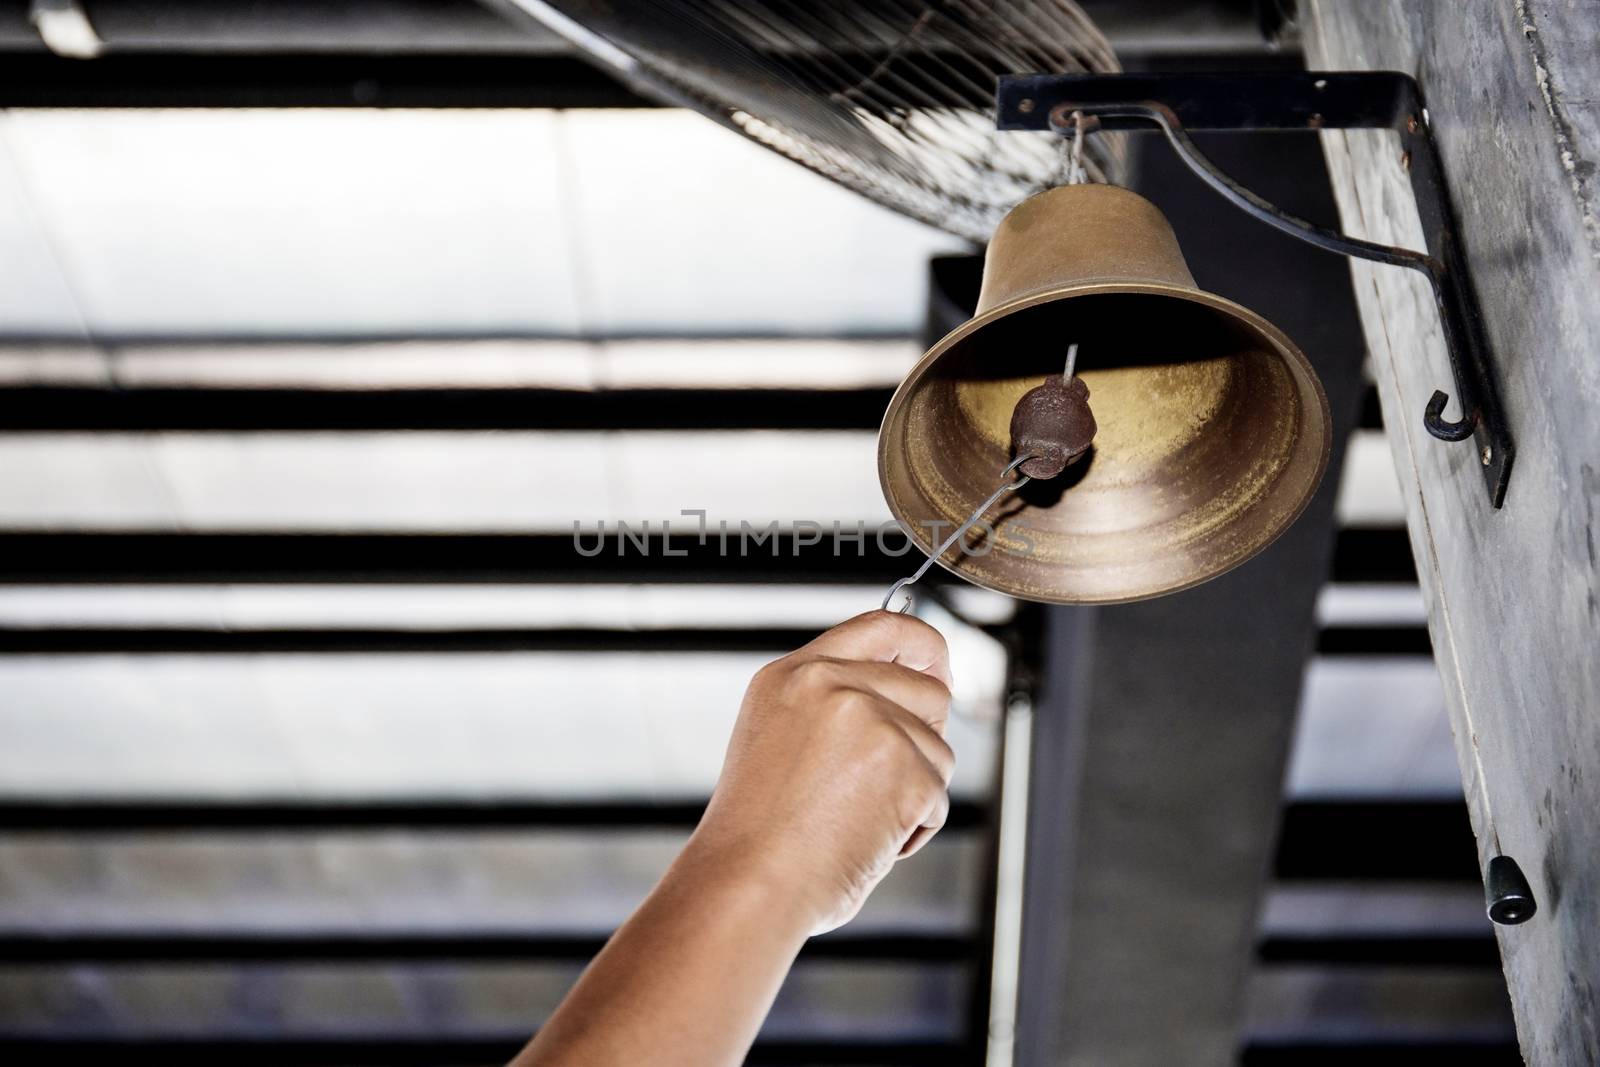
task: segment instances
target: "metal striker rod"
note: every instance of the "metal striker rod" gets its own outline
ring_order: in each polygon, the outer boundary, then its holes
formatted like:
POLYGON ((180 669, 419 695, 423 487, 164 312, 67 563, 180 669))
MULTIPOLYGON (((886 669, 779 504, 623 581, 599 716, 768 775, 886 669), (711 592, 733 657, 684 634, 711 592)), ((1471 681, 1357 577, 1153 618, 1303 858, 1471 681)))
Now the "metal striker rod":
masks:
MULTIPOLYGON (((1028 475, 1023 475, 1014 481, 1005 482, 974 510, 968 518, 946 538, 912 575, 898 580, 891 586, 882 603, 882 610, 888 610, 897 593, 920 580, 935 562, 971 529, 995 503, 1008 493, 1021 488, 1032 480, 1028 475)), ((1036 456, 1031 453, 1015 458, 1001 473, 1001 478, 1005 479, 1019 466, 1036 456)), ((911 605, 910 593, 906 603, 899 611, 903 614, 911 605)))

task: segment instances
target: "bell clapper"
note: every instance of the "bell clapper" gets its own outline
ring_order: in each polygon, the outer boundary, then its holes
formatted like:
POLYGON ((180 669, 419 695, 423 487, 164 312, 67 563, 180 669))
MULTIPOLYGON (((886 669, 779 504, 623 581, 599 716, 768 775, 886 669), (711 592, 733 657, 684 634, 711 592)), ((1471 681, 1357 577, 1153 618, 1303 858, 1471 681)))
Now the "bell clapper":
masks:
MULTIPOLYGON (((887 612, 898 593, 919 581, 932 565, 973 527, 979 522, 985 513, 1007 493, 1020 489, 1033 479, 1025 473, 1012 481, 1005 481, 1017 468, 1034 457, 1030 454, 1024 454, 1011 462, 1001 473, 1002 483, 988 498, 977 507, 965 521, 950 534, 913 574, 897 581, 890 587, 880 607, 887 612)), ((897 610, 903 614, 911 607, 912 599, 908 592, 906 602, 897 610)))
MULTIPOLYGON (((1004 482, 959 525, 913 574, 896 582, 885 596, 881 609, 888 611, 897 594, 918 581, 937 560, 959 541, 1003 495, 1021 488, 1035 478, 1053 478, 1087 453, 1097 428, 1088 404, 1088 387, 1074 375, 1079 344, 1069 345, 1062 376, 1052 377, 1023 396, 1013 411, 1011 430, 1013 449, 1019 455, 1000 474, 1004 480, 1021 467, 1021 476, 1014 481, 1004 482)), ((898 609, 902 614, 911 607, 912 599, 908 592, 905 603, 898 609)))
POLYGON ((1075 373, 1079 344, 1069 345, 1063 375, 1050 377, 1022 397, 1013 409, 1010 432, 1013 450, 1019 454, 1030 452, 1035 456, 1022 470, 1031 477, 1046 479, 1055 477, 1087 454, 1098 428, 1088 402, 1089 388, 1075 373))

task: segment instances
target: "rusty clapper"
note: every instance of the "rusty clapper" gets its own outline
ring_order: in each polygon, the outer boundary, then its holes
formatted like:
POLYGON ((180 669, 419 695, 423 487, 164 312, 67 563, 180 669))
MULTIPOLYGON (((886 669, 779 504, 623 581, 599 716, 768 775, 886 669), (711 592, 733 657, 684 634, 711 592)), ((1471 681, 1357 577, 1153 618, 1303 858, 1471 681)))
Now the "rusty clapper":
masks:
POLYGON ((1053 375, 1024 395, 1013 410, 1009 429, 1014 455, 1028 457, 1018 466, 1021 471, 1032 478, 1049 479, 1060 475, 1068 465, 1084 457, 1092 443, 1097 427, 1089 403, 1089 390, 1082 380, 1074 376, 1078 344, 1069 346, 1066 366, 1060 376, 1053 375))
MULTIPOLYGON (((1061 376, 1052 376, 1023 396, 1013 411, 1010 430, 1015 458, 1001 473, 1001 485, 966 518, 929 556, 913 574, 894 583, 884 598, 882 606, 887 611, 902 591, 919 581, 936 560, 964 538, 998 500, 1024 486, 1034 478, 1053 478, 1087 453, 1097 428, 1088 403, 1088 388, 1073 375, 1078 345, 1070 345, 1066 364, 1061 376), (1020 472, 1016 481, 1007 481, 1014 471, 1020 472)), ((912 603, 908 598, 898 610, 908 611, 912 603)))
POLYGON ((1054 603, 1109 603, 1143 599, 1191 587, 1242 563, 1273 541, 1300 514, 1322 477, 1331 445, 1327 402, 1310 364, 1289 339, 1259 315, 1195 285, 1170 226, 1155 205, 1122 187, 1084 184, 1056 188, 1024 201, 1002 221, 989 247, 977 315, 935 345, 907 375, 890 403, 878 440, 879 475, 890 509, 921 550, 973 583, 1022 598, 1054 603), (1078 366, 1063 370, 1064 354, 1078 345, 1078 366), (962 540, 969 519, 978 532, 962 540))

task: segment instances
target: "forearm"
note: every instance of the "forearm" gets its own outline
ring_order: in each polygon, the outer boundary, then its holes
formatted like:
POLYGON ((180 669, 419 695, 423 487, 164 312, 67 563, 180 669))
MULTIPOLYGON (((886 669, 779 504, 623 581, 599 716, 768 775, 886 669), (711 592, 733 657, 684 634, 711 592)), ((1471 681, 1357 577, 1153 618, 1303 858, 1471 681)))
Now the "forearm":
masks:
POLYGON ((662 1067, 732 1067, 742 1062, 783 979, 815 921, 776 873, 753 870, 741 855, 699 840, 692 841, 637 912, 619 929, 548 1022, 514 1062, 514 1067, 602 1067, 648 1063, 662 1067))
POLYGON ((954 756, 942 735, 950 704, 948 654, 939 633, 917 620, 880 611, 861 615, 758 671, 745 695, 718 783, 696 834, 642 906, 614 936, 512 1067, 738 1067, 807 936, 848 922, 897 858, 913 851, 944 823, 954 756))

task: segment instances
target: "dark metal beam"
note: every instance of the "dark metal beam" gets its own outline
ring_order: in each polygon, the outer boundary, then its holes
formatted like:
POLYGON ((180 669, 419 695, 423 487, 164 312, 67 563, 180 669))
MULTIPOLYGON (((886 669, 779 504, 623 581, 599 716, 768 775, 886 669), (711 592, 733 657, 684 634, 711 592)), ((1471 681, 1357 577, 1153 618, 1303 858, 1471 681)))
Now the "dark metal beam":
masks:
POLYGON ((815 638, 822 631, 799 628, 702 629, 688 628, 622 630, 586 629, 379 630, 371 629, 249 629, 241 630, 116 627, 86 628, 0 629, 0 655, 321 653, 325 654, 374 653, 543 652, 588 653, 619 652, 787 653, 815 638))
POLYGON ((1523 1067, 1524 1061, 1514 1042, 1377 1041, 1361 1040, 1332 1041, 1309 1039, 1302 1041, 1253 1042, 1245 1046, 1239 1062, 1242 1067, 1347 1067, 1354 1062, 1367 1067, 1523 1067))
MULTIPOLYGON (((125 799, 63 799, 21 797, 0 801, 0 834, 297 833, 339 833, 381 831, 444 833, 474 832, 690 830, 697 824, 705 808, 704 799, 609 801, 535 799, 523 800, 425 799, 387 798, 318 800, 299 798, 265 798, 254 800, 220 800, 212 798, 125 799)), ((945 830, 963 832, 985 827, 989 816, 986 805, 970 800, 954 799, 945 830)))
POLYGON ((1384 429, 1384 424, 1379 396, 1376 386, 1368 386, 1363 395, 1359 427, 1363 430, 1380 430, 1384 429))
MULTIPOLYGON (((812 584, 819 581, 876 583, 896 580, 918 561, 903 534, 886 529, 881 539, 870 528, 862 544, 844 540, 835 551, 830 529, 815 544, 789 533, 757 542, 758 526, 741 542, 737 523, 729 527, 725 548, 713 523, 704 545, 696 534, 650 535, 645 550, 628 541, 619 552, 615 528, 609 527, 602 550, 590 557, 598 545, 596 533, 570 534, 408 534, 72 532, 27 531, 0 534, 0 583, 102 584, 151 583, 281 583, 285 582, 594 584, 607 582, 812 584)), ((1415 584, 1417 575, 1404 529, 1346 529, 1335 538, 1333 581, 1415 584)))
POLYGON ((1412 626, 1344 626, 1324 627, 1318 634, 1316 653, 1325 656, 1417 656, 1432 657, 1432 646, 1425 624, 1420 623, 1412 626))
MULTIPOLYGON (((713 523, 703 543, 696 533, 649 534, 640 545, 608 525, 603 543, 596 532, 547 534, 314 534, 0 533, 0 583, 280 583, 284 582, 593 584, 602 583, 660 583, 813 584, 821 581, 885 584, 901 577, 920 560, 902 533, 886 527, 881 539, 870 528, 861 541, 832 542, 832 532, 765 536, 765 526, 751 526, 745 533, 731 523, 724 541, 713 523)), ((691 518, 679 521, 692 530, 691 518)))
MULTIPOLYGON (((441 960, 465 963, 486 961, 583 962, 593 958, 607 942, 610 933, 533 934, 498 931, 471 932, 285 931, 246 933, 201 930, 79 931, 66 932, 0 931, 0 957, 9 966, 78 964, 147 966, 178 963, 250 964, 295 962, 346 963, 441 960)), ((823 935, 807 941, 799 961, 843 961, 869 963, 969 963, 983 946, 978 938, 956 933, 852 934, 823 935)))
POLYGON ((320 390, 285 388, 142 388, 0 387, 0 432, 199 431, 575 430, 877 430, 893 390, 888 388, 824 390, 784 389, 622 389, 595 391, 534 388, 320 390))
MULTIPOLYGON (((344 0, 334 5, 321 0, 273 0, 269 4, 247 0, 84 0, 84 8, 96 34, 113 53, 173 55, 183 53, 250 55, 320 52, 359 54, 471 55, 568 53, 571 49, 556 34, 510 23, 477 0, 344 0)), ((16 0, 0 7, 0 44, 16 50, 45 52, 44 42, 27 19, 28 2, 16 0)))
MULTIPOLYGON (((42 1037, 0 1034, 0 1058, 13 1067, 69 1063, 114 1062, 167 1065, 171 1067, 212 1067, 220 1063, 243 1067, 433 1067, 443 1064, 504 1064, 527 1042, 527 1035, 475 1038, 397 1038, 386 1035, 346 1037, 276 1035, 271 1037, 42 1037)), ((801 1065, 821 1063, 857 1067, 973 1067, 977 1063, 966 1044, 952 1041, 817 1039, 813 1040, 758 1040, 746 1062, 753 1065, 801 1065)))
MULTIPOLYGON (((197 799, 140 800, 23 798, 0 801, 0 833, 91 834, 118 833, 333 833, 402 830, 420 832, 692 829, 705 806, 703 800, 598 802, 541 800, 339 800, 267 799, 248 801, 197 799)), ((1283 881, 1459 881, 1477 878, 1470 827, 1461 801, 1297 801, 1286 806, 1274 867, 1275 877, 1283 881)), ((959 799, 953 803, 948 828, 961 832, 986 826, 987 806, 959 799)))
POLYGON ((1465 804, 1460 799, 1442 800, 1295 801, 1285 808, 1274 866, 1275 878, 1287 881, 1383 880, 1388 881, 1475 881, 1479 878, 1475 843, 1465 804))
POLYGON ((1497 967, 1500 962, 1499 946, 1488 930, 1480 934, 1420 934, 1353 936, 1336 934, 1311 936, 1291 935, 1274 935, 1264 939, 1258 947, 1258 960, 1265 965, 1373 966, 1440 966, 1444 967, 1485 966, 1497 967))
POLYGON ((569 55, 459 55, 443 56, 331 54, 209 55, 192 54, 106 55, 89 61, 15 52, 0 55, 0 108, 636 108, 657 106, 653 101, 640 97, 582 59, 569 55))
POLYGON ((1388 528, 1347 528, 1339 531, 1335 540, 1332 581, 1344 583, 1416 584, 1418 579, 1409 539, 1404 527, 1388 528))
MULTIPOLYGON (((893 389, 642 389, 574 390, 535 388, 409 388, 342 390, 303 388, 129 388, 23 386, 0 388, 0 432, 267 431, 506 430, 877 430, 893 389)), ((1359 427, 1372 431, 1384 428, 1375 391, 1369 390, 1363 398, 1359 427)))

